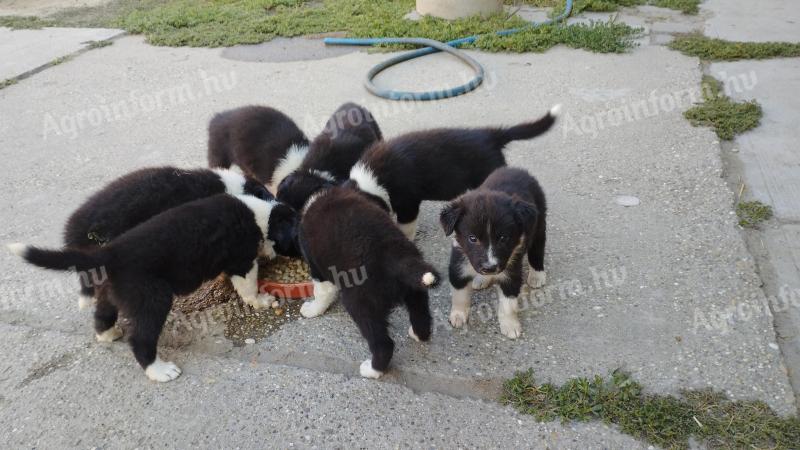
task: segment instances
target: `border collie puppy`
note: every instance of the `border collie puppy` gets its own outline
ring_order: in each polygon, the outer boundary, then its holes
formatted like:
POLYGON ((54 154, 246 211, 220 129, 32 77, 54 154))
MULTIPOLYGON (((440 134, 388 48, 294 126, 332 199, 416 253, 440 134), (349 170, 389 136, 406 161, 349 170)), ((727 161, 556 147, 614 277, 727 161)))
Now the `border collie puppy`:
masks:
POLYGON ((388 141, 379 142, 371 147, 351 170, 350 179, 345 185, 353 185, 383 201, 397 217, 398 225, 408 238, 413 240, 416 233, 416 222, 422 200, 451 200, 464 192, 481 184, 492 171, 507 164, 502 151, 508 142, 530 139, 544 133, 553 125, 560 110, 560 105, 556 105, 544 116, 536 121, 522 124, 509 128, 438 129, 409 133, 388 141))
POLYGON ((276 109, 262 106, 246 106, 216 114, 209 123, 208 158, 209 167, 229 168, 233 165, 240 167, 246 174, 268 186, 273 194, 277 192, 277 182, 272 181, 282 179, 296 168, 303 159, 308 149, 308 140, 292 119, 276 109))
POLYGON ((434 268, 424 261, 418 249, 401 233, 385 210, 358 191, 334 186, 310 198, 301 219, 299 239, 302 252, 309 265, 314 287, 314 300, 305 303, 300 312, 308 318, 325 312, 340 290, 342 303, 368 343, 372 358, 363 362, 360 367, 362 377, 378 378, 386 371, 393 353, 394 344, 388 333, 388 315, 394 306, 405 305, 408 311, 411 324, 408 335, 418 341, 428 341, 431 331, 428 290, 438 282, 439 277, 434 268))
POLYGON ((518 305, 517 300, 522 284, 522 260, 526 255, 530 267, 527 282, 531 288, 539 288, 545 284, 544 257, 546 234, 546 205, 545 196, 537 180, 524 170, 506 167, 498 169, 491 174, 480 187, 461 196, 443 209, 440 216, 441 225, 448 236, 455 232, 449 267, 449 277, 453 289, 450 321, 452 326, 458 328, 467 322, 472 289, 482 289, 496 282, 499 300, 498 317, 502 334, 514 340, 522 334, 521 325, 517 317, 518 305))
POLYGON ((97 341, 111 342, 123 334, 116 324, 119 311, 131 321, 130 344, 135 357, 149 379, 161 382, 173 380, 182 372, 176 365, 158 358, 156 350, 158 339, 175 295, 183 295, 193 292, 204 282, 224 273, 229 276, 235 289, 245 302, 255 308, 264 308, 275 299, 268 294, 259 294, 257 281, 258 255, 274 255, 272 233, 274 201, 266 202, 251 196, 233 196, 222 194, 180 205, 157 215, 122 234, 104 246, 93 249, 78 249, 46 250, 20 244, 12 244, 8 247, 31 264, 50 269, 83 272, 100 269, 107 277, 101 287, 94 317, 97 341))
POLYGON ((336 110, 326 124, 324 131, 311 143, 308 152, 299 168, 282 180, 276 180, 278 184, 277 198, 298 210, 302 209, 304 204, 314 193, 342 182, 348 178, 350 170, 370 145, 382 139, 382 134, 378 125, 371 113, 365 108, 353 103, 345 103, 336 110))
MULTIPOLYGON (((104 245, 129 229, 166 210, 191 201, 221 193, 236 195, 249 194, 266 201, 274 199, 263 185, 252 179, 225 169, 204 169, 186 170, 173 167, 160 167, 136 170, 115 180, 93 195, 74 212, 67 221, 64 232, 64 241, 66 248, 89 249, 104 245)), ((89 279, 83 279, 78 306, 83 308, 91 304, 94 294, 94 287, 89 279)), ((299 255, 296 246, 286 247, 283 239, 277 249, 280 254, 299 255)), ((281 207, 276 215, 287 215, 281 207)))

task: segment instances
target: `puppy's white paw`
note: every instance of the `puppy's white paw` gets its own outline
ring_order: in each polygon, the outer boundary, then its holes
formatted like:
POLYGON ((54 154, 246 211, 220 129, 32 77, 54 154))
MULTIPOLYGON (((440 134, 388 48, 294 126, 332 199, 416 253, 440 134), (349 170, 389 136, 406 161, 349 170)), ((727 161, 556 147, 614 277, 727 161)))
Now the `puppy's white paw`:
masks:
POLYGON ((409 326, 408 333, 409 337, 410 337, 417 342, 421 342, 421 340, 416 334, 413 329, 413 326, 409 326))
POLYGON ((522 329, 521 324, 517 318, 502 318, 499 320, 500 324, 501 334, 511 339, 515 339, 522 335, 522 329))
POLYGON ((115 325, 101 333, 96 333, 96 339, 98 342, 109 343, 114 341, 118 339, 123 336, 123 331, 115 325))
POLYGON ((474 290, 480 290, 485 289, 491 286, 492 282, 491 278, 482 276, 478 274, 472 281, 471 285, 474 290))
POLYGON ((96 303, 96 299, 92 296, 88 296, 80 295, 78 299, 78 304, 79 310, 83 310, 88 308, 96 303))
POLYGON ((177 378, 181 373, 181 369, 173 363, 163 361, 159 358, 155 358, 157 359, 145 369, 146 376, 151 380, 159 382, 168 382, 177 378))
POLYGON ((360 376, 367 378, 376 379, 380 378, 383 374, 383 372, 378 371, 372 368, 372 364, 371 359, 363 361, 360 367, 360 376))
POLYGON ((468 311, 457 310, 453 309, 450 314, 449 319, 451 325, 455 328, 460 328, 467 323, 468 319, 468 311))
POLYGON ((244 302, 256 310, 259 310, 267 308, 271 306, 272 302, 276 300, 276 298, 269 294, 260 294, 255 297, 247 298, 244 299, 244 302))
POLYGON ((527 280, 527 284, 532 288, 537 289, 535 288, 540 288, 545 285, 546 281, 546 271, 538 271, 531 269, 528 274, 527 280))
POLYGON ((328 306, 323 301, 315 300, 305 302, 301 307, 300 312, 302 316, 308 318, 312 318, 317 317, 321 315, 327 310, 328 306))

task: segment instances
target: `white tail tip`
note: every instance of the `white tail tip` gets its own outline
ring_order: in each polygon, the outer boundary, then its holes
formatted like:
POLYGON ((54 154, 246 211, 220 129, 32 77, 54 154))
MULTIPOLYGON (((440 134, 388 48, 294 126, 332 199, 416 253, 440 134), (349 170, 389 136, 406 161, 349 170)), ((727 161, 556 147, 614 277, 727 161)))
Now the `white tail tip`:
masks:
POLYGON ((557 104, 551 108, 549 112, 550 115, 555 117, 561 114, 562 106, 561 104, 557 104))
POLYGON ((422 283, 426 286, 431 286, 436 280, 436 278, 434 274, 430 272, 427 272, 423 275, 422 279, 422 283))
POLYGON ((24 244, 20 243, 12 243, 7 245, 8 249, 13 253, 19 256, 24 258, 26 255, 28 246, 24 244))

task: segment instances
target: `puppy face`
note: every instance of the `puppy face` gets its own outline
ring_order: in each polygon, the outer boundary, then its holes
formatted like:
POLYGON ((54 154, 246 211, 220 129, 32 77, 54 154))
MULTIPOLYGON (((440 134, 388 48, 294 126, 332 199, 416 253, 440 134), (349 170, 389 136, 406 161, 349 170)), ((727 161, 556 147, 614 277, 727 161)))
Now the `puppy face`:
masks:
POLYGON ((312 195, 319 191, 334 186, 332 182, 316 175, 303 171, 297 171, 286 177, 279 185, 277 193, 277 199, 298 211, 302 210, 305 203, 312 195))
POLYGON ((507 266, 511 257, 523 243, 525 238, 534 227, 538 213, 534 205, 503 193, 475 191, 464 195, 446 206, 441 212, 440 221, 447 236, 455 232, 455 241, 469 260, 476 272, 486 275, 493 275, 503 272, 507 266))
POLYGON ((281 255, 291 257, 299 257, 300 253, 298 241, 298 236, 299 216, 297 212, 288 206, 278 202, 273 208, 270 214, 267 239, 274 242, 274 247, 275 252, 281 255))

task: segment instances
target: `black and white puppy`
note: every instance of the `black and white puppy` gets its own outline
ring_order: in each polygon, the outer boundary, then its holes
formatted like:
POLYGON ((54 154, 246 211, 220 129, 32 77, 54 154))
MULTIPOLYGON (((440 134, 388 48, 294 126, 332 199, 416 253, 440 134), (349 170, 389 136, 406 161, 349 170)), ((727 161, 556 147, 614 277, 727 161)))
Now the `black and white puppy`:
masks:
POLYGON ((94 318, 97 341, 112 342, 123 334, 116 324, 119 312, 131 321, 129 341, 135 357, 149 379, 161 382, 174 380, 181 372, 175 364, 158 359, 156 348, 158 339, 175 295, 183 295, 193 292, 204 282, 224 273, 229 276, 235 289, 245 302, 255 308, 267 307, 275 298, 267 294, 259 294, 257 278, 259 255, 273 255, 273 212, 277 202, 266 202, 251 196, 235 196, 220 194, 175 207, 157 215, 127 231, 104 246, 89 250, 68 248, 60 250, 46 250, 20 244, 12 244, 8 247, 31 264, 54 270, 101 271, 106 277, 100 286, 94 318))
POLYGON ((216 114, 209 123, 208 158, 209 167, 229 168, 234 165, 242 169, 244 173, 267 185, 273 194, 277 192, 278 180, 282 179, 299 165, 308 150, 308 140, 292 119, 276 109, 262 106, 246 106, 216 114))
POLYGON ((422 200, 451 200, 464 192, 481 184, 492 171, 507 164, 502 150, 509 142, 533 138, 547 131, 555 122, 560 107, 556 105, 544 116, 536 121, 522 124, 509 128, 452 129, 437 129, 406 134, 388 141, 379 142, 369 148, 362 158, 351 170, 350 179, 345 185, 354 185, 358 188, 385 202, 397 217, 398 225, 409 239, 413 239, 416 233, 416 222, 422 200))
POLYGON ((304 316, 312 317, 326 311, 340 290, 342 303, 368 343, 372 358, 363 362, 360 367, 360 374, 365 377, 378 378, 386 371, 393 353, 394 344, 388 333, 388 316, 393 307, 404 304, 408 310, 410 321, 409 336, 418 341, 426 341, 430 338, 432 321, 429 309, 427 290, 435 285, 439 279, 435 269, 424 261, 419 251, 397 228, 386 210, 358 191, 339 187, 334 187, 321 192, 310 199, 302 216, 299 235, 301 251, 309 265, 314 287, 314 299, 304 304, 301 311, 304 316))
POLYGON ((338 108, 327 122, 323 131, 309 146, 309 151, 298 168, 282 180, 278 180, 277 198, 298 210, 302 209, 304 204, 312 195, 321 190, 343 182, 348 178, 351 169, 370 145, 382 139, 382 134, 378 125, 371 113, 365 108, 353 103, 346 103, 338 108))
POLYGON ((441 225, 448 236, 455 232, 449 268, 449 277, 453 289, 450 319, 451 325, 458 328, 468 321, 471 290, 485 288, 492 284, 497 284, 499 301, 498 317, 502 334, 514 340, 522 334, 521 325, 517 316, 519 295, 522 284, 522 264, 526 255, 530 267, 527 282, 531 288, 539 288, 545 284, 544 257, 546 234, 546 203, 545 196, 537 180, 524 170, 506 167, 495 170, 478 189, 468 192, 446 206, 440 216, 441 225))
MULTIPOLYGON (((65 247, 79 249, 93 249, 108 243, 124 232, 160 213, 181 204, 222 193, 233 195, 251 195, 270 202, 274 198, 263 185, 253 179, 226 169, 204 169, 186 170, 173 167, 157 167, 137 170, 114 180, 89 198, 69 217, 64 230, 65 247)), ((83 279, 81 285, 79 306, 83 308, 93 303, 94 287, 90 279, 83 279)), ((282 238, 275 250, 288 256, 300 256, 297 247, 287 238, 282 238)), ((297 216, 287 212, 284 206, 276 208, 276 217, 287 216, 287 223, 297 216)), ((285 233, 285 225, 275 226, 285 233)))

